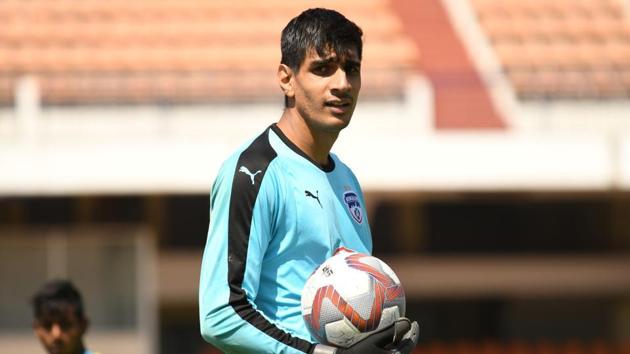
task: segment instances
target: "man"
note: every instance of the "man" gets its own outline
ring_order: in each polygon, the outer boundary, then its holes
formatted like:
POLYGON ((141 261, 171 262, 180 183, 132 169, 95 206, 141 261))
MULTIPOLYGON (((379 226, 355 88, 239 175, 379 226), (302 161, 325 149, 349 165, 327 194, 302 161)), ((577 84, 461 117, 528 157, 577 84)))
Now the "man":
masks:
POLYGON ((35 332, 48 354, 93 354, 85 348, 83 337, 87 330, 89 322, 84 313, 82 300, 79 292, 70 282, 62 280, 55 280, 45 284, 34 295, 32 301, 34 313, 34 320, 33 327, 35 332))
POLYGON ((372 244, 362 191, 354 174, 330 151, 340 131, 348 125, 356 105, 361 83, 362 30, 335 10, 311 9, 292 19, 282 32, 281 44, 282 58, 277 73, 278 83, 285 96, 285 109, 277 124, 273 124, 255 139, 241 148, 224 163, 212 188, 210 226, 202 264, 199 295, 201 332, 205 339, 223 351, 235 353, 409 353, 418 340, 418 324, 404 319, 347 349, 336 348, 314 343, 301 315, 300 302, 301 291, 309 275, 340 246, 364 253, 371 253, 372 244))

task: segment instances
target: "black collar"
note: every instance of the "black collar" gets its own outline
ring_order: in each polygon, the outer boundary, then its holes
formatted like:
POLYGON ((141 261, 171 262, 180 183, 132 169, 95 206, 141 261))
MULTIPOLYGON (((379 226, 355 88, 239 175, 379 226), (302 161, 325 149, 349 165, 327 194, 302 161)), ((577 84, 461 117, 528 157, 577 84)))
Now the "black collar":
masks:
POLYGON ((298 154, 306 159, 320 169, 325 172, 332 172, 335 167, 335 163, 329 153, 328 158, 328 163, 324 166, 322 166, 311 158, 291 141, 289 139, 274 122, 269 128, 274 131, 287 146, 292 150, 298 154))

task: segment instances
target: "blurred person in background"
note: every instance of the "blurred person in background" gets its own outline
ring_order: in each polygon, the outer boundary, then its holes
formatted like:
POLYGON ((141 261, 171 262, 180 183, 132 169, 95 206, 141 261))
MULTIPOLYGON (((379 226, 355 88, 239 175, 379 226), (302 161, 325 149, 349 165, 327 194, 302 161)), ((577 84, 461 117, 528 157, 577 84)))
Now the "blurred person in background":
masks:
POLYGON ((89 322, 85 314, 81 295, 77 289, 71 282, 64 280, 54 280, 44 284, 33 296, 32 303, 34 314, 34 320, 33 327, 36 334, 48 354, 97 354, 87 350, 84 343, 83 337, 87 330, 89 322))
POLYGON ((373 249, 362 190, 354 174, 338 157, 330 152, 341 130, 349 124, 356 105, 361 84, 362 30, 355 24, 336 11, 323 9, 310 9, 291 20, 282 32, 281 41, 282 58, 277 73, 278 83, 285 96, 285 109, 277 124, 273 124, 260 135, 244 145, 223 164, 212 187, 210 224, 202 263, 199 295, 201 332, 204 339, 227 353, 410 353, 418 341, 418 324, 404 318, 348 348, 336 348, 320 344, 312 337, 302 317, 300 302, 302 289, 310 274, 341 246, 369 255, 373 249))

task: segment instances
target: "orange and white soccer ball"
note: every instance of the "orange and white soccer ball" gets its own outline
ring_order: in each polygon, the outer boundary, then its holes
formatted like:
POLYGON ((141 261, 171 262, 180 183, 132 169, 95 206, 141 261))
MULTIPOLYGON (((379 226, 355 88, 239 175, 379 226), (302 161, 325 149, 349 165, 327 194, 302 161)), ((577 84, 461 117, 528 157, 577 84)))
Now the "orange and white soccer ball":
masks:
POLYGON ((389 266, 376 257, 341 248, 336 253, 317 268, 307 281, 301 297, 302 315, 311 333, 322 343, 346 348, 363 339, 370 334, 390 325, 405 314, 405 295, 399 279, 389 266))

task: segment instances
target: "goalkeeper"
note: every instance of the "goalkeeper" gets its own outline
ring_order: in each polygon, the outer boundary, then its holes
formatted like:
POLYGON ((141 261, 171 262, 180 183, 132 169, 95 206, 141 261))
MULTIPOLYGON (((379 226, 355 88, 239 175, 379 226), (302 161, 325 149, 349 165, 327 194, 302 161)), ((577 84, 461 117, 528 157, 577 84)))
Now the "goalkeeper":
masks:
POLYGON ((200 324, 203 338, 218 348, 229 353, 404 353, 412 352, 418 339, 418 324, 404 318, 380 332, 373 334, 350 348, 336 348, 314 343, 301 314, 300 297, 303 286, 311 273, 340 246, 370 254, 373 248, 362 189, 352 171, 330 151, 339 134, 350 122, 361 86, 362 30, 335 10, 309 9, 290 21, 281 34, 281 62, 277 71, 277 81, 285 97, 285 108, 278 122, 270 126, 257 137, 246 143, 224 162, 212 187, 209 229, 201 269, 199 296, 200 324))

